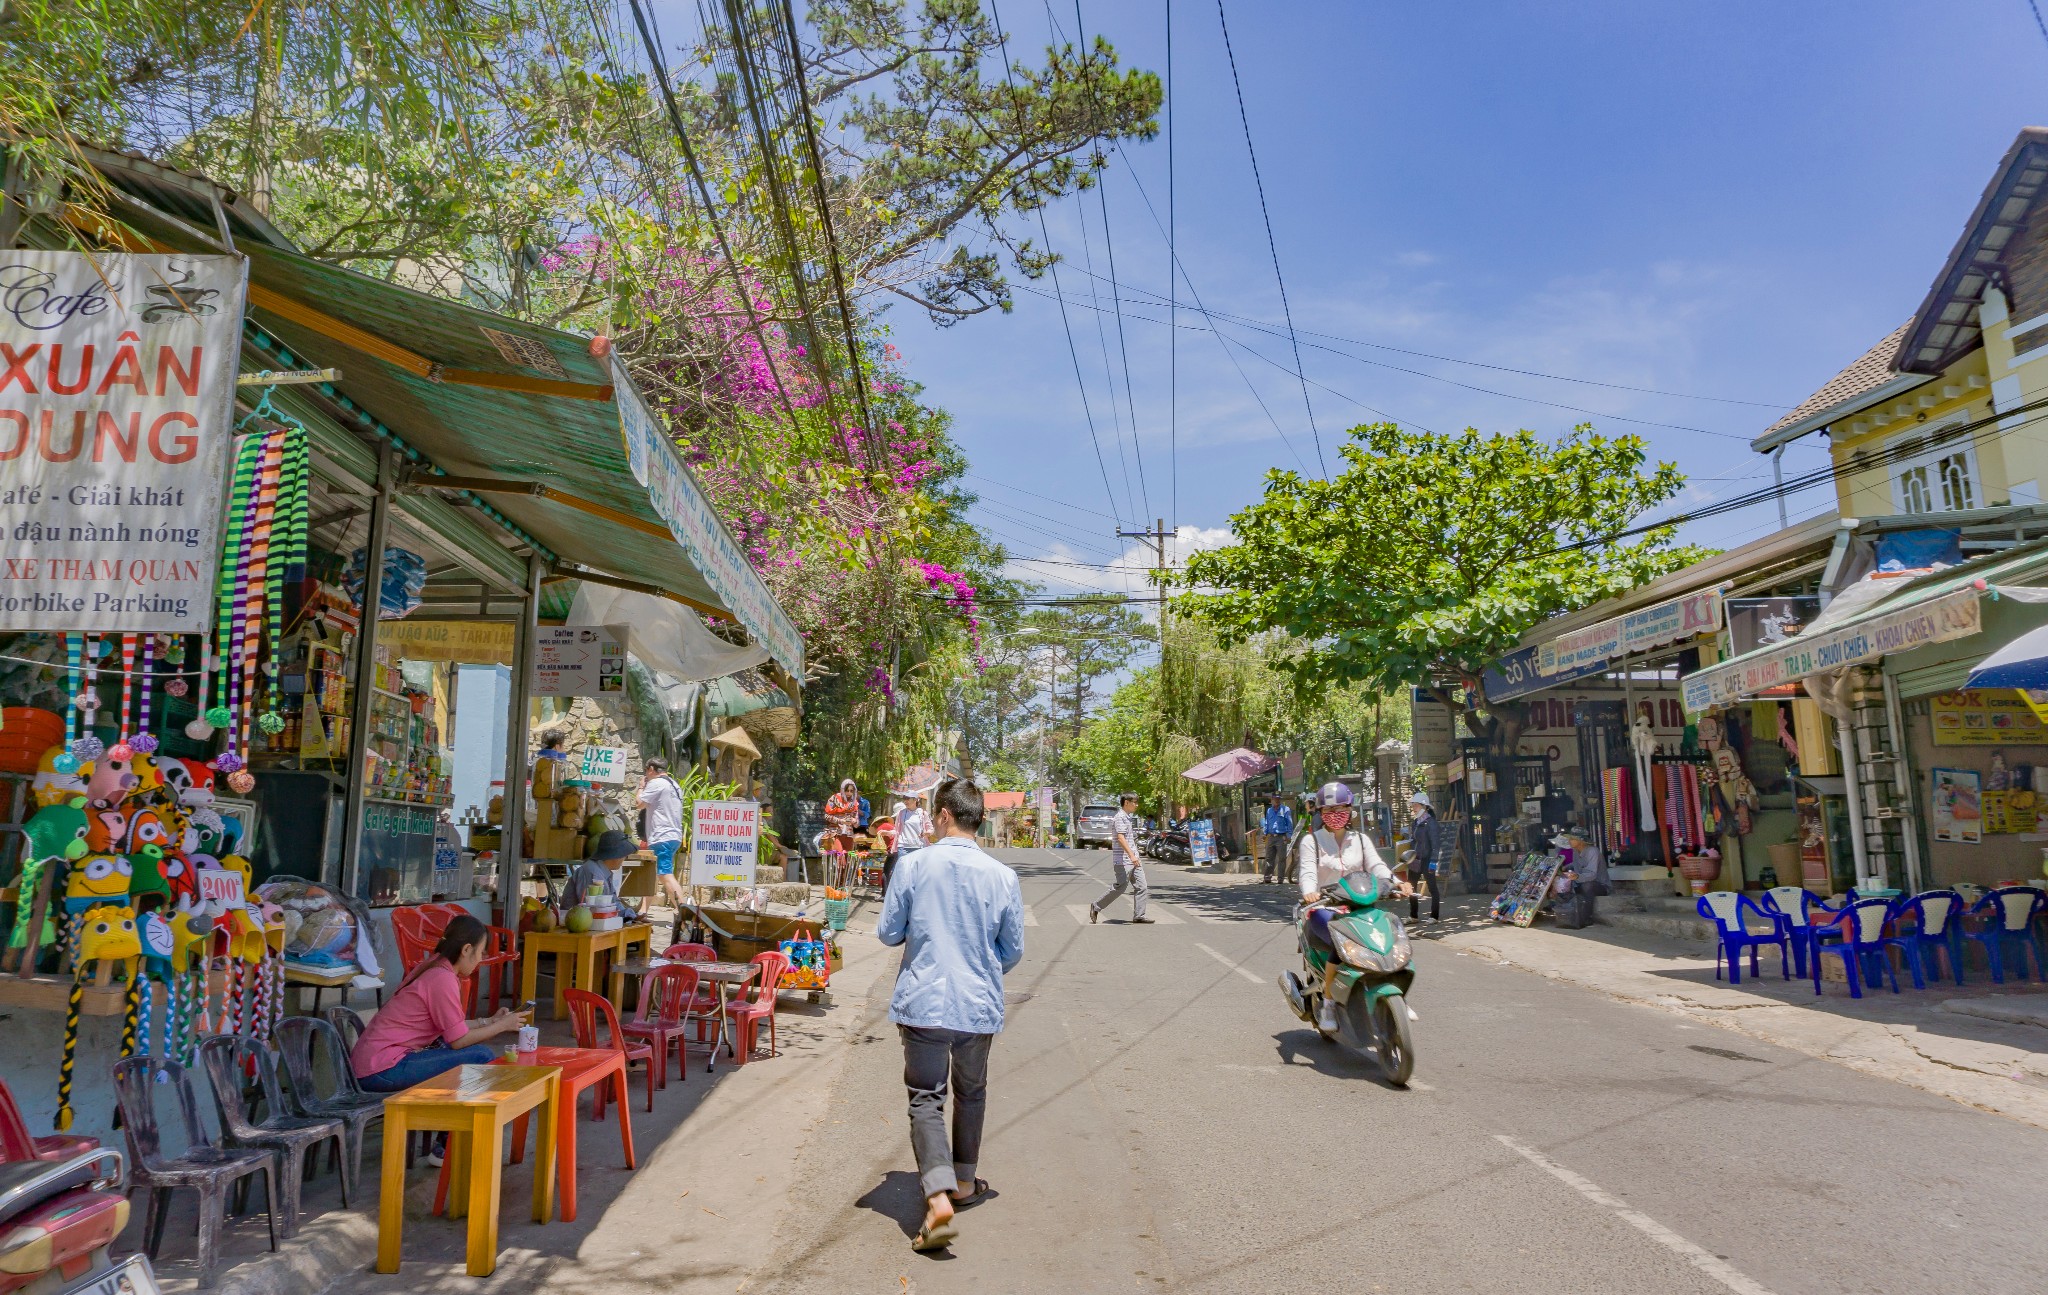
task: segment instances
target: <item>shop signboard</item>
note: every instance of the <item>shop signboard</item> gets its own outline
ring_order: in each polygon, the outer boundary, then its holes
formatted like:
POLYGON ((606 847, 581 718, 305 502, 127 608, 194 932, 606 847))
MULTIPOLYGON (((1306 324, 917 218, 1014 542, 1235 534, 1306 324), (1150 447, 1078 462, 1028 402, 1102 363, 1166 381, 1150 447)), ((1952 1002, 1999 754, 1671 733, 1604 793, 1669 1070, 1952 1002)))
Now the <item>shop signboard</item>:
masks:
POLYGON ((698 801, 693 804, 690 859, 690 885, 695 886, 734 886, 749 888, 755 886, 760 828, 760 806, 758 802, 739 800, 731 801, 698 801))
POLYGON ((1215 863, 1217 859, 1215 825, 1211 820, 1195 820, 1189 825, 1190 863, 1196 866, 1215 863))
POLYGON ((1819 596, 1778 596, 1727 600, 1726 610, 1732 656, 1740 656, 1758 648, 1782 643, 1796 636, 1821 613, 1819 596))
POLYGON ((1816 673, 1876 661, 1889 654, 1976 634, 1982 628, 1978 589, 1967 586, 1912 606, 1816 632, 1810 631, 1773 648, 1695 672, 1681 681, 1686 710, 1694 713, 1786 684, 1816 673))
POLYGON ((1279 790, 1284 793, 1300 791, 1304 785, 1304 769, 1305 757, 1303 752, 1297 750, 1284 753, 1280 758, 1279 765, 1281 777, 1279 790))
POLYGON ((452 662, 466 664, 512 664, 517 628, 510 621, 447 621, 402 619, 380 624, 377 635, 379 647, 390 646, 394 655, 413 661, 452 662))
POLYGON ((1503 702, 1589 676, 1604 674, 1607 667, 1604 659, 1547 675, 1537 669, 1539 648, 1531 646, 1519 649, 1497 660, 1481 674, 1486 699, 1491 703, 1503 702))
POLYGON ((0 580, 0 630, 204 633, 212 623, 247 267, 241 257, 17 250, 0 252, 0 580))
POLYGON ((598 784, 623 784, 625 780, 627 750, 623 748, 596 746, 587 746, 582 750, 580 773, 581 779, 598 784))
POLYGON ((1720 629, 1723 599, 1717 590, 1694 593, 1554 638, 1537 648, 1537 672, 1549 678, 1564 675, 1626 655, 1644 652, 1720 629))
POLYGON ((1930 702, 1930 717, 1934 746, 2010 745, 2048 745, 2048 730, 2022 693, 2006 689, 1974 689, 1937 694, 1930 702))
POLYGON ((616 353, 613 358, 614 398, 620 414, 622 436, 632 472, 675 539, 688 551, 707 583, 760 644, 797 679, 804 676, 804 641, 708 501, 676 449, 670 435, 645 407, 616 353))
POLYGON ((624 690, 627 630, 623 626, 541 626, 536 629, 531 690, 537 696, 623 696, 624 690))
POLYGON ((1981 777, 1978 771, 1952 768, 1933 768, 1931 772, 1932 789, 1930 823, 1933 839, 1938 842, 1977 844, 1981 842, 1983 826, 1981 777))
POLYGON ((358 875, 366 892, 359 897, 377 906, 426 899, 431 893, 437 814, 433 809, 371 798, 364 803, 358 875))
POLYGON ((1417 687, 1411 690, 1411 747, 1414 764, 1447 764, 1453 757, 1454 718, 1450 707, 1423 688, 1417 687))

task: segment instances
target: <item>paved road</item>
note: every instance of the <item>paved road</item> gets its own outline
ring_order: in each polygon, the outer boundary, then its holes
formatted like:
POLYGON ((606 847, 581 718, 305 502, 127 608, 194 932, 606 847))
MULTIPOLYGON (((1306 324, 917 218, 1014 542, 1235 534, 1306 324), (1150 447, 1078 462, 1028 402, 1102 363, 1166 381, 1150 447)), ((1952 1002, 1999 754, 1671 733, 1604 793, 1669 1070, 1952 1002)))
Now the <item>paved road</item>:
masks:
POLYGON ((951 1255, 928 1259, 907 1250, 920 1211, 907 1141, 898 1044, 885 1019, 887 977, 878 984, 851 1060, 799 1164, 799 1203, 783 1221, 768 1269, 744 1288, 775 1293, 1245 1291, 1774 1293, 2041 1290, 2048 1251, 2037 1208, 2048 1134, 1831 1064, 1424 944, 1418 956, 1417 1084, 1401 1093, 1324 1043, 1287 1013, 1271 981, 1292 955, 1285 891, 1154 864, 1159 925, 1085 924, 1085 909, 1107 871, 1103 854, 1005 853, 1019 870, 1031 916, 1026 963, 1010 978, 1011 1024, 995 1047, 985 1171, 1002 1195, 969 1213, 951 1255))

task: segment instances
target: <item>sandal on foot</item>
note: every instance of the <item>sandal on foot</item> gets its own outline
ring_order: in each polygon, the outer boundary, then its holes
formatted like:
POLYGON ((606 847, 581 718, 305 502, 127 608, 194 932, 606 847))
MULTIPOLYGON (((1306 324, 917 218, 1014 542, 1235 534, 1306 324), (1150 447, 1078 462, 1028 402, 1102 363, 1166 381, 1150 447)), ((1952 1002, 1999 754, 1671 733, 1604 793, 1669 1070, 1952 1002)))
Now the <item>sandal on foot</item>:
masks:
POLYGON ((927 1224, 922 1227, 912 1242, 913 1250, 919 1252, 930 1252, 947 1248, 958 1235, 958 1229, 953 1219, 950 1218, 943 1222, 935 1224, 927 1224))
POLYGON ((972 1190, 966 1195, 952 1198, 952 1204, 956 1211, 970 1208, 1000 1194, 985 1180, 977 1177, 972 1184, 972 1190))

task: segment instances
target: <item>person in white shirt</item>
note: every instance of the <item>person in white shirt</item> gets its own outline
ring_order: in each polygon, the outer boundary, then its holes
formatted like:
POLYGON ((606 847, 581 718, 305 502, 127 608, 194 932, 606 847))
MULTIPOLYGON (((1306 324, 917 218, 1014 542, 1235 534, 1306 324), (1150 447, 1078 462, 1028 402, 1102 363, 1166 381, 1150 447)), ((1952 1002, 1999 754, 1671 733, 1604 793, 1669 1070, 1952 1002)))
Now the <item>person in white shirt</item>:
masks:
POLYGON ((895 848, 885 862, 884 889, 886 894, 895 863, 908 853, 924 848, 929 842, 932 830, 931 819, 922 806, 922 798, 913 794, 900 802, 895 816, 896 828, 895 848))
MULTIPOLYGON (((1313 941, 1328 945, 1327 924, 1336 911, 1320 904, 1321 891, 1350 875, 1368 871, 1384 885, 1405 896, 1414 893, 1410 884, 1397 878, 1379 854, 1374 842, 1362 831, 1352 829, 1353 794, 1347 785, 1335 781, 1325 784, 1316 795, 1317 825, 1302 835, 1296 853, 1296 873, 1301 902, 1299 911, 1313 941)), ((1335 1004, 1325 995, 1322 1001, 1322 1029, 1336 1030, 1335 1004)), ((1330 971, 1338 964, 1332 959, 1330 971)))
POLYGON ((675 874, 675 860, 683 839, 683 800, 679 785, 667 774, 665 761, 656 756, 645 760, 643 784, 636 798, 636 804, 645 810, 648 847, 654 855, 660 887, 676 910, 678 927, 688 902, 685 893, 675 874))
POLYGON ((1089 907, 1090 924, 1098 922, 1101 914, 1116 898, 1128 892, 1133 898, 1133 914, 1129 924, 1154 924, 1154 920, 1146 915, 1149 891, 1142 867, 1143 860, 1136 843, 1136 810, 1138 802, 1136 795, 1126 794, 1120 798, 1120 807, 1112 821, 1112 864, 1114 881, 1110 889, 1089 907))

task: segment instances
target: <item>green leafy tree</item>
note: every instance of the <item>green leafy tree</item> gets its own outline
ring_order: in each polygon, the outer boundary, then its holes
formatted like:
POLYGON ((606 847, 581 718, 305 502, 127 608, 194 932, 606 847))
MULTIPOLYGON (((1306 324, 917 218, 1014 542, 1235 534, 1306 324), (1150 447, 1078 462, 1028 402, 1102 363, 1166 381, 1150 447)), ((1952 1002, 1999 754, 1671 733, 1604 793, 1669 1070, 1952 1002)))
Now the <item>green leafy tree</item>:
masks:
POLYGON ((1480 672, 1542 620, 1615 595, 1698 559, 1698 550, 1674 546, 1670 527, 1624 537, 1644 512, 1676 495, 1685 478, 1672 463, 1646 468, 1646 445, 1638 436, 1602 437, 1583 426, 1552 442, 1526 431, 1494 435, 1415 432, 1386 424, 1356 428, 1341 452, 1347 468, 1328 482, 1277 469, 1269 473, 1263 500, 1233 516, 1236 544, 1190 555, 1177 608, 1212 625, 1225 643, 1240 643, 1274 629, 1287 634, 1291 650, 1276 662, 1308 690, 1349 682, 1388 692, 1412 683, 1438 687, 1481 733, 1486 723, 1450 691, 1481 702, 1480 672))

